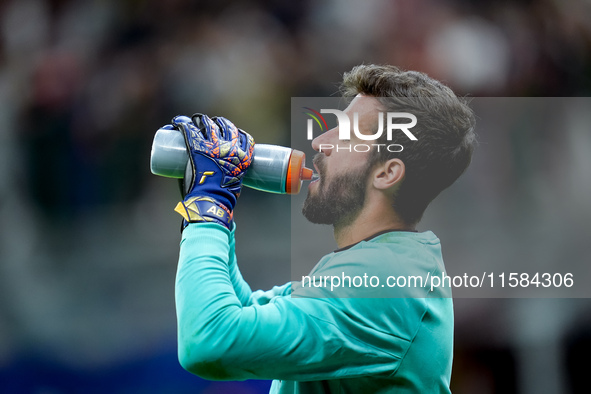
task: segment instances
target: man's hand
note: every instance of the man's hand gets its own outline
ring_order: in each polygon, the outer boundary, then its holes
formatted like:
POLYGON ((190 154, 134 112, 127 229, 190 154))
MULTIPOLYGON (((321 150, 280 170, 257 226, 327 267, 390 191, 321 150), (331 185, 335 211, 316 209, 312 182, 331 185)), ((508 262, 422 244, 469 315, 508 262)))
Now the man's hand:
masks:
POLYGON ((172 125, 184 134, 187 149, 190 159, 185 173, 184 184, 184 200, 174 209, 184 217, 184 226, 191 222, 215 222, 221 224, 230 229, 232 221, 234 207, 241 190, 243 176, 252 161, 254 141, 251 136, 226 119, 221 117, 210 118, 201 114, 196 114, 191 118, 180 116, 173 118, 172 125))

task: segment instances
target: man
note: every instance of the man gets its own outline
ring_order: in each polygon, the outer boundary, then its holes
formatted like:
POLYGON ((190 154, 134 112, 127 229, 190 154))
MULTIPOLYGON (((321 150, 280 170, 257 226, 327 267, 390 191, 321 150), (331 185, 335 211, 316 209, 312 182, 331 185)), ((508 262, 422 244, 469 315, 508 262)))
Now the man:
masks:
POLYGON ((184 369, 210 380, 274 379, 271 393, 449 393, 452 360, 453 310, 449 288, 431 288, 426 279, 445 274, 439 241, 431 231, 419 233, 415 228, 429 202, 459 177, 469 164, 475 140, 473 112, 450 89, 421 73, 385 66, 363 65, 344 75, 343 93, 353 98, 345 113, 358 122, 360 134, 352 133, 349 141, 340 141, 338 128, 327 131, 312 142, 319 179, 311 183, 302 213, 312 222, 332 225, 339 249, 323 257, 310 274, 316 283, 289 283, 266 292, 253 292, 240 275, 235 254, 233 210, 240 192, 242 176, 250 163, 254 141, 226 119, 203 116, 173 118, 173 126, 183 131, 192 163, 185 178, 185 199, 175 208, 184 218, 176 287, 178 325, 179 359, 184 369), (403 151, 374 148, 365 153, 345 148, 363 142, 378 130, 380 112, 412 113, 418 120, 412 129, 413 141, 404 133, 392 133, 390 140, 376 141, 403 146, 403 151), (404 278, 404 283, 390 280, 387 286, 345 285, 333 292, 325 278, 356 278, 364 275, 380 279, 383 285, 387 278, 404 278), (406 279, 414 278, 414 286, 406 285, 406 279))

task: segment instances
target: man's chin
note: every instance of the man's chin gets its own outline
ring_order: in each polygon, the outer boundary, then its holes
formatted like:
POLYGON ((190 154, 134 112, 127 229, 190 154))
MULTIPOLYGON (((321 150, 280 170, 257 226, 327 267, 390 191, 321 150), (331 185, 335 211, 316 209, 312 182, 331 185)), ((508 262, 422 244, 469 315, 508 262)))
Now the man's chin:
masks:
POLYGON ((306 199, 302 208, 302 213, 305 218, 310 222, 314 224, 319 224, 332 225, 333 223, 332 218, 330 218, 325 207, 323 207, 316 194, 309 190, 306 199))
POLYGON ((328 217, 307 212, 303 211, 303 215, 309 222, 313 224, 328 225, 333 225, 333 222, 328 217))
POLYGON ((362 169, 352 174, 343 174, 326 183, 326 179, 321 178, 309 187, 307 196, 302 209, 302 213, 307 220, 315 224, 336 225, 341 226, 352 222, 364 205, 366 188, 365 184, 369 175, 369 169, 362 169))

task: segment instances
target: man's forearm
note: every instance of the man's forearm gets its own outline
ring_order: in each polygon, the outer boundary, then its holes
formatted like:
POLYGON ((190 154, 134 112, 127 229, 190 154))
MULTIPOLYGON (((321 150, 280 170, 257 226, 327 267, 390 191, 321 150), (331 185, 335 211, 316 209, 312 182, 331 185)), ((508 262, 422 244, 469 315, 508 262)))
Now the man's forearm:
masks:
POLYGON ((230 258, 230 231, 216 224, 190 224, 183 232, 176 283, 176 303, 178 324, 179 360, 185 369, 197 373, 208 363, 218 358, 215 352, 223 347, 220 342, 228 339, 225 334, 231 327, 232 321, 239 318, 242 303, 236 295, 231 279, 228 265, 230 258))

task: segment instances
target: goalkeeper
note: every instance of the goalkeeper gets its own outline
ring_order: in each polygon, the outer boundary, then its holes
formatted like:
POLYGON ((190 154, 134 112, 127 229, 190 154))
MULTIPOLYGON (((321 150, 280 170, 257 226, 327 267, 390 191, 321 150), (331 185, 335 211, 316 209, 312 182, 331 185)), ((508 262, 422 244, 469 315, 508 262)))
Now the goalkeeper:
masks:
MULTIPOLYGON (((225 118, 212 118, 198 114, 191 118, 180 116, 173 119, 172 126, 184 132, 191 165, 184 179, 184 199, 174 209, 183 216, 183 229, 176 283, 179 359, 185 369, 206 379, 219 380, 272 379, 271 393, 448 393, 452 366, 453 332, 453 307, 449 289, 393 288, 384 293, 382 288, 340 288, 338 294, 325 287, 305 287, 294 281, 268 291, 252 291, 240 274, 235 253, 235 226, 232 216, 241 188, 242 177, 251 162, 254 140, 225 118)), ((411 141, 405 134, 394 132, 387 144, 399 143, 405 147, 401 152, 373 149, 365 153, 335 147, 368 142, 353 132, 350 141, 340 141, 337 127, 313 139, 312 147, 319 152, 313 159, 320 178, 310 184, 302 213, 311 222, 332 225, 339 249, 323 257, 309 275, 317 277, 346 275, 352 277, 370 273, 379 277, 440 275, 445 272, 439 240, 432 232, 416 232, 416 226, 428 204, 444 189, 453 183, 469 165, 475 141, 473 111, 448 88, 420 72, 403 71, 391 66, 362 65, 344 74, 343 94, 353 98, 345 113, 353 120, 356 112, 360 133, 372 136, 378 127, 378 113, 409 111, 419 119, 412 131, 417 140, 411 141)))

